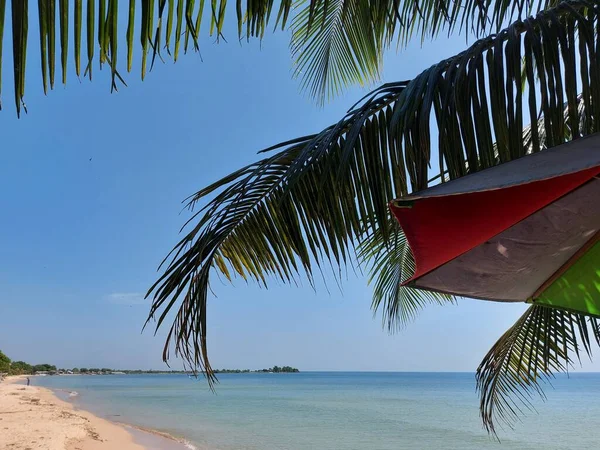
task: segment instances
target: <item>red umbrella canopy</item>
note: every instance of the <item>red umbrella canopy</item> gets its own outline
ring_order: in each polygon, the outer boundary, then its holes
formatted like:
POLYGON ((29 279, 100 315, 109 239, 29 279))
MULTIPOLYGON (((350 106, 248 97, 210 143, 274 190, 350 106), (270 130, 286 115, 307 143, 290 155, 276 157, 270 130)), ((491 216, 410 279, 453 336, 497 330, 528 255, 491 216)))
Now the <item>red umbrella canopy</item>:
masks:
POLYGON ((412 287, 479 299, 510 302, 534 302, 600 316, 600 133, 583 138, 442 184, 392 202, 391 207, 406 236, 415 260, 416 272, 405 284, 412 287))

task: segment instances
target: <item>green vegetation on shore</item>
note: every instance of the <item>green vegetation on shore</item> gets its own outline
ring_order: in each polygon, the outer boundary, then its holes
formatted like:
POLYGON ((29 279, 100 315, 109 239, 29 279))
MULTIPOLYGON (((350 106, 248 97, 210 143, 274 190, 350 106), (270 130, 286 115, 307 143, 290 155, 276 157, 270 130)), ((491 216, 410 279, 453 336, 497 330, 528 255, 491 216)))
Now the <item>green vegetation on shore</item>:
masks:
MULTIPOLYGON (((52 374, 72 374, 95 375, 128 374, 175 374, 179 373, 184 374, 189 372, 183 370, 179 371, 175 370, 132 370, 124 369, 120 370, 107 368, 79 368, 65 369, 61 368, 57 369, 55 365, 46 364, 32 365, 23 361, 19 361, 11 362, 10 358, 0 351, 0 374, 17 375, 52 374)), ((217 373, 299 373, 299 369, 289 366, 273 366, 272 368, 255 370, 245 369, 222 369, 213 371, 217 373)))
POLYGON ((0 350, 0 374, 17 375, 26 375, 33 374, 37 372, 57 372, 57 369, 55 365, 46 364, 32 365, 23 361, 13 361, 0 350))
POLYGON ((8 373, 10 369, 11 362, 10 358, 8 358, 0 349, 0 374, 3 373, 8 373))
POLYGON ((299 372, 299 369, 288 366, 279 367, 277 366, 272 367, 274 368, 268 369, 263 369, 262 372, 284 373, 295 373, 299 372))
POLYGON ((278 367, 280 366, 273 366, 272 368, 256 370, 252 370, 246 369, 242 370, 238 369, 218 369, 214 370, 214 374, 227 373, 299 373, 299 369, 288 366, 278 367))

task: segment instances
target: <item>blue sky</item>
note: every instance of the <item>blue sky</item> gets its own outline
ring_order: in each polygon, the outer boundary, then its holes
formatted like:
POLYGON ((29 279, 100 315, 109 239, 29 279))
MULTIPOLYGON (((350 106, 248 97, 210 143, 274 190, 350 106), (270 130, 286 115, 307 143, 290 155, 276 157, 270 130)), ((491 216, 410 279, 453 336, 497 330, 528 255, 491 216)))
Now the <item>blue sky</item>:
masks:
MULTIPOLYGON (((95 82, 77 81, 73 71, 66 89, 61 84, 45 99, 41 87, 36 31, 31 27, 26 100, 30 113, 17 121, 12 103, 10 47, 5 45, 2 126, 3 150, 0 155, 0 202, 3 212, 0 229, 0 348, 11 357, 37 363, 49 362, 62 366, 92 366, 134 368, 160 368, 164 332, 141 331, 149 306, 142 296, 157 275, 156 267, 178 239, 178 229, 188 217, 180 202, 194 191, 256 158, 256 151, 278 142, 319 130, 340 118, 344 111, 367 91, 363 88, 354 88, 321 109, 299 91, 299 81, 293 80, 287 33, 268 35, 262 43, 238 44, 231 27, 229 43, 214 44, 214 38, 202 37, 202 63, 196 54, 185 55, 177 64, 158 64, 143 83, 136 72, 127 76, 128 86, 111 96, 108 71, 95 71, 95 82)), ((213 367, 258 368, 275 364, 289 364, 305 370, 424 370, 473 371, 494 341, 514 322, 526 307, 462 299, 457 306, 431 307, 403 331, 392 336, 382 329, 380 317, 374 318, 370 309, 371 291, 364 276, 349 274, 341 293, 335 285, 314 291, 309 287, 284 286, 274 281, 268 291, 238 280, 233 287, 214 281, 217 297, 209 300, 209 343, 213 367)), ((410 79, 431 64, 464 48, 464 38, 440 39, 432 44, 414 45, 397 55, 394 51, 386 56, 383 82, 410 79)), ((586 370, 599 369, 598 364, 584 364, 586 370)), ((182 365, 173 359, 174 369, 182 365)))

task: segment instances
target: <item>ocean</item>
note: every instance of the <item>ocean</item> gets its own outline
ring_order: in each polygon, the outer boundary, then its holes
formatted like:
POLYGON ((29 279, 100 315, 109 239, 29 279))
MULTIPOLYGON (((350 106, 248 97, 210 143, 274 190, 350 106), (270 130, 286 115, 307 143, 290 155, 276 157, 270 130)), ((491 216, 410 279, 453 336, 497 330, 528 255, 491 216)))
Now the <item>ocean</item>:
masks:
POLYGON ((594 425, 600 416, 600 374, 578 373, 559 377, 546 387, 547 401, 534 399, 535 411, 530 411, 511 429, 499 429, 500 443, 483 430, 478 414, 478 400, 473 373, 378 373, 307 372, 295 374, 221 374, 214 394, 203 379, 191 379, 182 374, 154 375, 71 376, 34 377, 32 384, 72 393, 68 398, 78 406, 108 419, 165 432, 185 439, 198 449, 225 450, 307 450, 490 449, 502 450, 515 449, 600 449, 600 428, 594 425))

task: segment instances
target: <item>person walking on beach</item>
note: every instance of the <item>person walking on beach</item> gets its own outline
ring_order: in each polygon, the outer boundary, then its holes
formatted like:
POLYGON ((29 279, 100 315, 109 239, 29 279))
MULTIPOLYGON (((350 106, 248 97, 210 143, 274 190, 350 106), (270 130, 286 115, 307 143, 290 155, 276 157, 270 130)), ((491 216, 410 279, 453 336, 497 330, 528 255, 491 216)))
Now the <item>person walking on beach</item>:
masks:
POLYGON ((30 378, 29 377, 25 378, 27 379, 27 386, 31 385, 30 384, 30 378))

